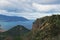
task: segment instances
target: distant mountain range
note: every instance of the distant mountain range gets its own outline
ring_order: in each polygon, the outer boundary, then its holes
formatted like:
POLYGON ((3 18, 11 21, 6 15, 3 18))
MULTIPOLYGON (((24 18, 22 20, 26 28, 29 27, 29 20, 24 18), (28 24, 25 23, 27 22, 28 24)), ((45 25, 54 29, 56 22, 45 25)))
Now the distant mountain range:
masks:
POLYGON ((33 28, 32 27, 33 21, 35 20, 29 20, 23 17, 11 16, 1 15, 0 13, 0 24, 4 30, 8 30, 13 27, 17 25, 22 25, 29 29, 33 28), (27 24, 28 24, 28 25, 27 26, 27 24))
POLYGON ((33 28, 32 27, 32 23, 33 25, 34 20, 30 20, 28 21, 23 21, 11 22, 0 22, 0 24, 4 30, 8 30, 17 25, 22 25, 29 29, 33 28))
POLYGON ((1 15, 0 13, 0 21, 9 22, 13 21, 11 22, 16 21, 27 21, 29 20, 23 17, 11 16, 1 15))

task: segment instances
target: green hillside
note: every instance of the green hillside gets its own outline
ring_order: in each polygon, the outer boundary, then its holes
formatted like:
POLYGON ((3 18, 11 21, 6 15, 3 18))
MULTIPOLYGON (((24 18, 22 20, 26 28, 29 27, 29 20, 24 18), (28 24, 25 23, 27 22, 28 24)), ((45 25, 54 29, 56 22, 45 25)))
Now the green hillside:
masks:
POLYGON ((29 34, 28 37, 29 35, 28 40, 60 40, 60 15, 51 15, 53 16, 48 16, 41 18, 37 19, 33 24, 33 26, 32 30, 30 34, 32 35, 30 36, 29 34))
POLYGON ((18 25, 9 30, 1 34, 2 35, 4 36, 2 37, 0 37, 1 38, 3 38, 0 40, 4 39, 2 40, 23 40, 24 36, 31 30, 29 30, 23 26, 22 25, 18 25))

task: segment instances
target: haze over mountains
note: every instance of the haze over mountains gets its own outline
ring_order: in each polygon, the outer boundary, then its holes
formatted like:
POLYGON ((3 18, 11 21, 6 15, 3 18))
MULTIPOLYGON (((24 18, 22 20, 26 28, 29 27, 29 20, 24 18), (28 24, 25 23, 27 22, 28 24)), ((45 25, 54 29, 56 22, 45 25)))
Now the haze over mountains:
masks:
POLYGON ((4 30, 8 30, 13 27, 17 25, 22 25, 29 29, 30 29, 32 28, 32 24, 34 20, 29 20, 23 17, 12 16, 0 15, 0 24, 4 30), (27 26, 27 24, 28 24, 28 25, 27 26))
POLYGON ((5 22, 12 22, 16 21, 14 22, 19 21, 27 21, 29 20, 23 17, 12 16, 0 15, 0 21, 5 22))
POLYGON ((30 30, 29 30, 23 26, 22 25, 18 25, 14 27, 9 30, 4 32, 0 32, 0 40, 22 40, 24 37, 30 30))

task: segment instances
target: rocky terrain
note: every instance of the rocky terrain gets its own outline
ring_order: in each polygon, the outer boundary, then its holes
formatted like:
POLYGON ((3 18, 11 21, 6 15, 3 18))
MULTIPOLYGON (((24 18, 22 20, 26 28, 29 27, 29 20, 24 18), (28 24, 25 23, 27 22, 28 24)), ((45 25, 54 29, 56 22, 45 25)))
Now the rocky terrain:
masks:
POLYGON ((60 40, 60 15, 54 15, 50 16, 47 16, 42 18, 38 18, 33 24, 32 30, 31 31, 29 35, 28 36, 28 40, 60 40))

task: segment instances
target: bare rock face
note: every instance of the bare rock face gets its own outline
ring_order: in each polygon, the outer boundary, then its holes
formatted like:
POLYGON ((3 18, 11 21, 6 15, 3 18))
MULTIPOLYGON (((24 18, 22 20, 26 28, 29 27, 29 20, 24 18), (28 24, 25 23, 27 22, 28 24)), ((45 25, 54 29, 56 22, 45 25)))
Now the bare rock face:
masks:
POLYGON ((36 20, 33 24, 32 30, 30 34, 31 34, 29 38, 29 40, 60 40, 60 15, 53 15, 51 16, 47 16, 36 20))

